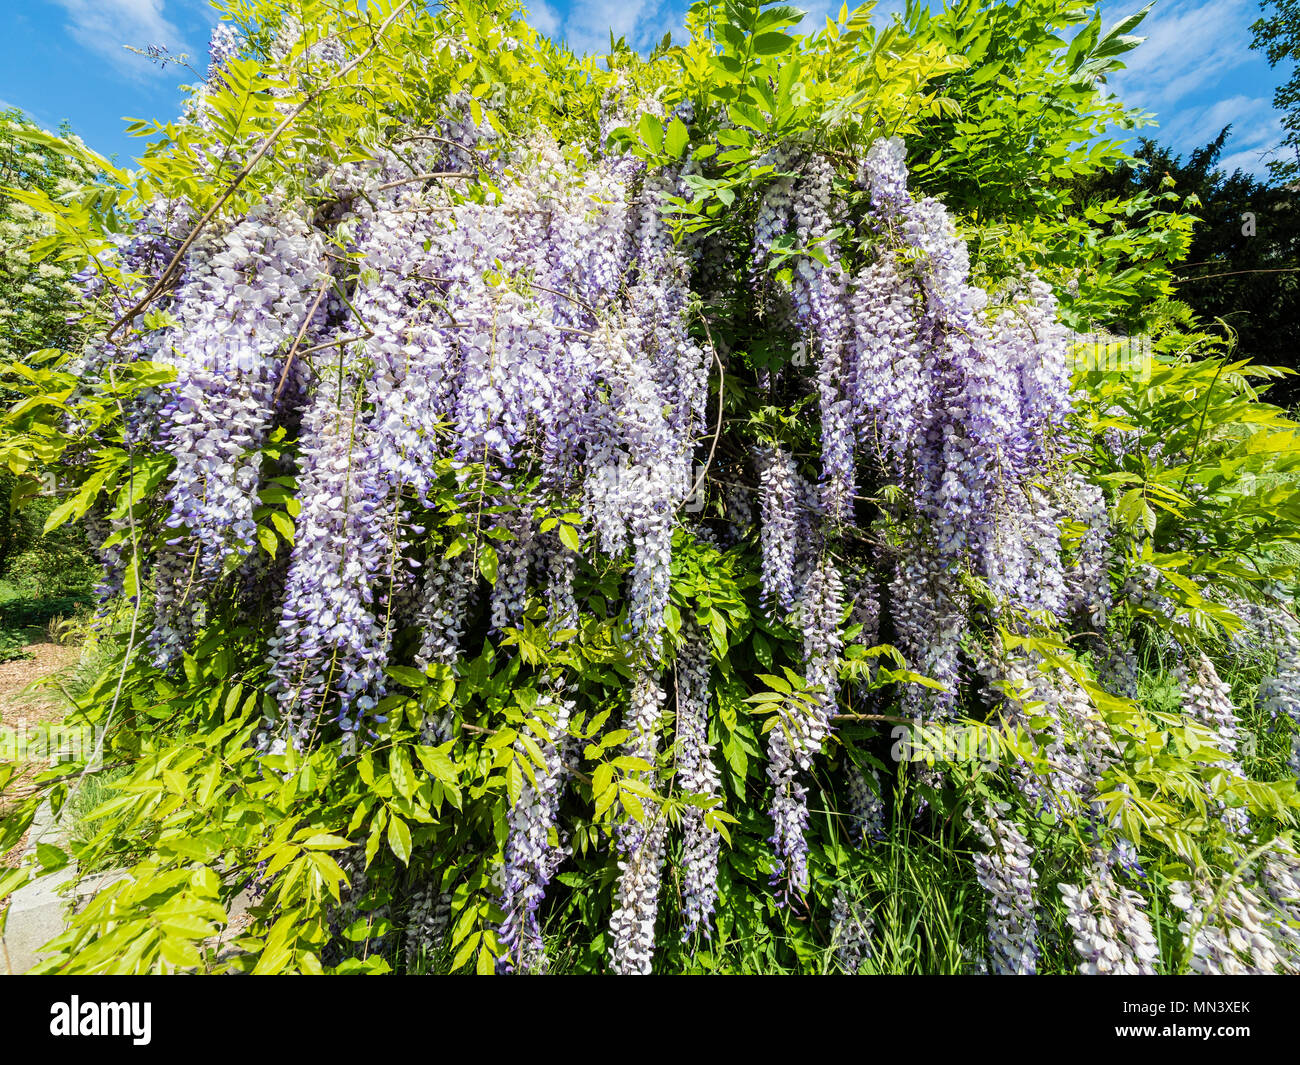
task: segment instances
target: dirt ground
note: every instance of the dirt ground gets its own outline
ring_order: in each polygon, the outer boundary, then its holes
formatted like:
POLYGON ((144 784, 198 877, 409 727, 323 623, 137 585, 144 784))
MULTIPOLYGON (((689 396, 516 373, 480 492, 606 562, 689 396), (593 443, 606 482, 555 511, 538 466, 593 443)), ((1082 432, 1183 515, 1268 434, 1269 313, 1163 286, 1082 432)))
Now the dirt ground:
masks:
MULTIPOLYGON (((41 686, 39 682, 76 662, 80 655, 80 648, 43 641, 30 644, 24 649, 33 656, 0 664, 0 727, 8 729, 60 722, 68 709, 66 699, 53 686, 41 686)), ((37 764, 22 769, 0 800, 0 811, 4 803, 30 793, 30 781, 42 766, 37 764)), ((0 856, 0 867, 12 867, 18 863, 25 840, 13 850, 0 856)))

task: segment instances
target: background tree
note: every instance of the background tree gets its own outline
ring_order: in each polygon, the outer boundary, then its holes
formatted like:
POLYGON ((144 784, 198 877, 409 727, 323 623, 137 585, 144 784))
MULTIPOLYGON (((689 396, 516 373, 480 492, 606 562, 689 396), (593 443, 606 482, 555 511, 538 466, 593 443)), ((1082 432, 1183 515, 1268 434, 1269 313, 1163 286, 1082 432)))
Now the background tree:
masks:
MULTIPOLYGON (((1240 170, 1228 174, 1217 166, 1230 135, 1231 126, 1224 128, 1216 138, 1184 159, 1165 146, 1144 138, 1133 159, 1090 183, 1087 194, 1096 200, 1127 199, 1144 191, 1152 196, 1168 191, 1184 199, 1188 208, 1198 216, 1185 262, 1178 266, 1174 292, 1206 323, 1220 318, 1236 332, 1238 353, 1267 365, 1297 368, 1297 342, 1300 307, 1300 220, 1294 189, 1263 182, 1240 170)), ((1288 377, 1275 382, 1270 399, 1292 406, 1300 395, 1300 380, 1288 377)))
POLYGON ((1295 0, 1261 0, 1260 9, 1273 12, 1252 25, 1254 36, 1252 46, 1265 52, 1272 67, 1288 61, 1293 64, 1289 79, 1274 91, 1274 104, 1283 114, 1283 128, 1287 132, 1282 144, 1292 152, 1270 162, 1270 170, 1278 181, 1288 181, 1300 175, 1300 64, 1300 3, 1295 0))
MULTIPOLYGON (((75 311, 82 294, 74 276, 75 267, 66 259, 52 254, 50 218, 22 198, 36 192, 55 202, 67 202, 96 181, 99 175, 91 154, 65 124, 56 136, 42 130, 18 109, 0 110, 0 362, 25 361, 36 351, 68 347, 73 343, 75 311)), ((6 472, 0 476, 0 579, 19 584, 34 595, 86 587, 92 573, 83 537, 75 526, 59 530, 46 540, 41 529, 55 501, 43 497, 31 498, 32 485, 6 472)), ((10 403, 19 397, 14 391, 0 389, 0 401, 10 403)))
MULTIPOLYGON (((70 338, 69 308, 80 296, 69 265, 42 257, 42 241, 52 233, 48 217, 11 195, 0 195, 0 359, 24 358, 33 350, 66 345, 70 338)), ((17 109, 0 111, 0 189, 38 190, 56 200, 65 199, 96 180, 96 173, 86 159, 85 147, 65 125, 56 137, 44 132, 17 109)))

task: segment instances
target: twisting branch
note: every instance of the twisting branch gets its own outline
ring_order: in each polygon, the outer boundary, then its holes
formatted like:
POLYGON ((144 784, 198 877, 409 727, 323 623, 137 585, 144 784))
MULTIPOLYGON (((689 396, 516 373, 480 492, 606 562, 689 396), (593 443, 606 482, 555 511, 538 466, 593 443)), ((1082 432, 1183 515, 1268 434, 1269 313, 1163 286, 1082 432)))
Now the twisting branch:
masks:
POLYGON ((1251 269, 1175 278, 1174 283, 1181 283, 1206 280, 1224 277, 1258 274, 1267 274, 1293 272, 1300 272, 1300 266, 1290 266, 1292 267, 1251 269))
POLYGON ((381 191, 405 185, 428 180, 455 179, 474 180, 478 174, 456 171, 443 171, 417 174, 411 177, 393 180, 376 186, 376 191, 381 191))
POLYGON ((106 338, 110 340, 120 328, 132 320, 164 291, 176 272, 183 258, 202 232, 271 148, 307 107, 355 69, 374 51, 387 28, 410 6, 412 0, 403 0, 377 29, 374 43, 325 82, 321 87, 306 95, 300 103, 290 110, 276 127, 263 141, 217 199, 192 228, 156 281, 141 299, 116 321, 107 332, 106 338))
POLYGON ((694 497, 706 477, 716 452, 723 422, 725 387, 725 371, 721 360, 713 341, 707 320, 702 313, 701 318, 712 354, 719 373, 718 394, 718 408, 716 424, 710 449, 704 466, 682 504, 694 497))
POLYGON ((907 725, 914 724, 913 720, 891 715, 850 713, 833 715, 830 720, 834 722, 874 721, 883 722, 889 722, 907 725))
POLYGON ((273 395, 273 403, 278 403, 287 382, 289 373, 302 342, 313 318, 326 293, 331 286, 333 281, 332 277, 327 276, 319 288, 315 298, 305 317, 296 338, 285 359, 284 364, 277 386, 273 395))

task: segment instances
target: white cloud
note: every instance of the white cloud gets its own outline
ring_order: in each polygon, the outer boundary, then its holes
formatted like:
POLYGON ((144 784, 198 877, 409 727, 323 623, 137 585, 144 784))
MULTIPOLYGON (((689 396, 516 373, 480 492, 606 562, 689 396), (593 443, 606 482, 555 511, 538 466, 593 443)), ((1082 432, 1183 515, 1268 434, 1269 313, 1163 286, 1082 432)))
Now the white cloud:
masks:
POLYGON ((530 24, 542 34, 553 38, 559 28, 561 20, 557 11, 544 0, 525 0, 530 24))
POLYGON ((1225 126, 1231 125, 1230 144, 1239 149, 1248 146, 1245 142, 1269 137, 1280 128, 1270 100, 1264 97, 1253 98, 1238 94, 1218 101, 1208 106, 1184 108, 1174 111, 1172 116, 1162 123, 1163 131, 1162 139, 1179 146, 1200 147, 1215 138, 1225 126))
MULTIPOLYGON (((1269 99, 1259 94, 1262 88, 1256 72, 1263 59, 1251 47, 1250 25, 1257 16, 1257 0, 1165 0, 1157 5, 1135 32, 1147 39, 1134 51, 1123 56, 1127 69, 1112 76, 1110 89, 1125 105, 1156 113, 1159 132, 1143 131, 1184 156, 1214 139, 1225 126, 1233 126, 1227 144, 1230 153, 1218 165, 1230 171, 1236 167, 1257 175, 1265 173, 1265 158, 1280 140, 1280 123, 1269 99)), ((1137 5, 1108 0, 1103 11, 1108 25, 1137 5)))
POLYGON ((572 49, 579 54, 597 52, 602 53, 607 50, 611 31, 616 39, 622 37, 635 49, 651 40, 651 24, 657 25, 661 4, 655 0, 574 0, 563 23, 563 35, 572 49))
POLYGON ((1224 75, 1252 60, 1249 27, 1256 14, 1256 0, 1181 0, 1176 6, 1159 4, 1135 32, 1147 38, 1141 46, 1123 58, 1127 68, 1112 79, 1118 95, 1128 104, 1163 113, 1174 103, 1220 80, 1224 75))
POLYGON ((1218 169, 1230 174, 1240 170, 1257 177, 1262 177, 1267 171, 1267 163, 1277 155, 1279 150, 1275 144, 1237 152, 1220 159, 1217 165, 1218 169))
POLYGON ((165 0, 54 0, 69 13, 70 22, 67 28, 72 37, 88 49, 105 57, 123 73, 139 76, 150 70, 159 70, 142 57, 128 51, 126 45, 144 49, 149 46, 167 47, 173 54, 188 51, 180 31, 164 15, 165 0))

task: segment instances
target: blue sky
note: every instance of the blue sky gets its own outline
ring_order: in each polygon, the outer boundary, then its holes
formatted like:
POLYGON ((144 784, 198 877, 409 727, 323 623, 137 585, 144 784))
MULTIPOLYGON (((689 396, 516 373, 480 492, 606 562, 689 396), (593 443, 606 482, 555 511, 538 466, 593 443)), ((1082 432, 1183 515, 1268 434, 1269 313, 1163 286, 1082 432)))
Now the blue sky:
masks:
MULTIPOLYGON (((176 113, 181 96, 177 85, 193 79, 190 71, 170 65, 164 70, 125 46, 164 45, 174 53, 188 53, 196 70, 206 66, 206 41, 215 17, 206 0, 3 0, 0 9, 0 106, 19 106, 49 129, 66 119, 92 147, 125 163, 144 147, 123 132, 124 118, 169 118, 176 113)), ((1185 154, 1212 138, 1228 122, 1235 127, 1223 161, 1228 166, 1262 174, 1267 155, 1280 139, 1280 122, 1271 104, 1272 90, 1283 77, 1250 47, 1250 23, 1258 16, 1257 0, 1160 0, 1140 31, 1150 39, 1128 58, 1128 66, 1111 88, 1128 103, 1158 114, 1161 128, 1152 135, 1185 154)), ((576 50, 601 50, 611 30, 641 48, 680 26, 686 0, 532 0, 533 23, 546 34, 565 38, 576 50)), ((1141 0, 1102 0, 1101 9, 1108 24, 1141 5, 1141 0)), ((838 9, 840 0, 791 0, 819 21, 838 9)), ((881 0, 878 17, 902 4, 881 0)))

